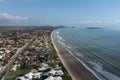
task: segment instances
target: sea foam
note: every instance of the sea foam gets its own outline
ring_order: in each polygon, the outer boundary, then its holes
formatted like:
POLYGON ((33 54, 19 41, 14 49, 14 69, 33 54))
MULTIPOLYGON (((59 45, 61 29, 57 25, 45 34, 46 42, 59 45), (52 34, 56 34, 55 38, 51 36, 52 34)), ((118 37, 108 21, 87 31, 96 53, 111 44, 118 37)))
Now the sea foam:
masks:
POLYGON ((120 80, 120 78, 117 76, 105 70, 102 65, 100 65, 95 62, 94 62, 90 61, 92 62, 88 62, 93 65, 93 69, 100 73, 100 74, 105 75, 103 76, 110 80, 120 80))

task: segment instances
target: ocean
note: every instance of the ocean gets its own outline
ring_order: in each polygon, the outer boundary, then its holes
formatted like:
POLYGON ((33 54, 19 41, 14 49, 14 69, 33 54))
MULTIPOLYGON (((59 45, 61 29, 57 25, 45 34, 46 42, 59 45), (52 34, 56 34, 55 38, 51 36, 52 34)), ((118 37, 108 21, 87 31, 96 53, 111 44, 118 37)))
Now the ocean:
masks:
POLYGON ((59 29, 54 32, 54 34, 56 37, 59 43, 62 44, 63 47, 70 52, 70 54, 74 55, 81 63, 97 77, 101 80, 120 80, 120 31, 111 30, 103 29, 89 29, 71 28, 62 28, 64 29, 59 29))

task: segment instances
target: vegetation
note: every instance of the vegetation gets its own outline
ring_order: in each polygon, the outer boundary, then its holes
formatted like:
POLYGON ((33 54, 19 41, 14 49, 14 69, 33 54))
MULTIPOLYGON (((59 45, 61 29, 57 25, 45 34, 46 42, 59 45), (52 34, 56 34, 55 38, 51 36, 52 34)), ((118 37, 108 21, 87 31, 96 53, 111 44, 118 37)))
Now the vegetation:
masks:
POLYGON ((7 73, 5 78, 9 78, 15 76, 13 77, 21 76, 31 71, 32 67, 27 67, 29 68, 22 69, 22 70, 19 68, 18 67, 16 71, 8 71, 8 73, 7 73))

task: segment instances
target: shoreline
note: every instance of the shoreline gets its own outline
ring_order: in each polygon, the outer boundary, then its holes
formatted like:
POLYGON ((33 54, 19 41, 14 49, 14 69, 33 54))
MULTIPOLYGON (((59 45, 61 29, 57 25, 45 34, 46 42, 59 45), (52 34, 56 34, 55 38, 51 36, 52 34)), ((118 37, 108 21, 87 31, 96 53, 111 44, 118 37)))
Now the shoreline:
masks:
POLYGON ((53 38, 53 32, 55 31, 52 31, 51 36, 52 43, 57 53, 57 54, 59 57, 62 63, 67 70, 69 74, 73 80, 98 80, 98 78, 92 73, 87 69, 85 67, 82 63, 71 54, 64 48, 63 47, 59 42, 58 44, 58 41, 53 38))

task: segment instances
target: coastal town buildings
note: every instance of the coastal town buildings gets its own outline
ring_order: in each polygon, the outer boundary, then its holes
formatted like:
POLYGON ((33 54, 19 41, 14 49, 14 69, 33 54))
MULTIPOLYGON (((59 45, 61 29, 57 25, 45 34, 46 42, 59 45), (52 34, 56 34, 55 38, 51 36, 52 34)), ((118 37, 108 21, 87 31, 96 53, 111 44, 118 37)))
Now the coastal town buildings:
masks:
POLYGON ((52 78, 55 80, 66 80, 63 78, 67 78, 65 76, 66 74, 65 69, 64 71, 63 66, 55 51, 51 41, 51 32, 55 29, 35 29, 29 30, 27 29, 23 30, 25 29, 22 30, 10 32, 5 32, 0 34, 3 36, 0 36, 0 71, 5 73, 4 79, 7 80, 48 80, 52 78))

